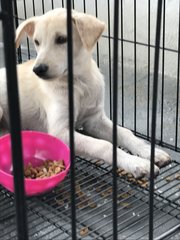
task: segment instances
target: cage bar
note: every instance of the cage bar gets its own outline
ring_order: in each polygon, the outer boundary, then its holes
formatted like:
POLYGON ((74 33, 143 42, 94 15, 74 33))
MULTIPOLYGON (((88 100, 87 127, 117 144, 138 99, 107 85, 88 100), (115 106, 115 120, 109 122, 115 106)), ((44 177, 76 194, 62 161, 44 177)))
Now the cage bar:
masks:
MULTIPOLYGON (((17 2, 15 1, 13 1, 14 5, 14 11, 15 19, 15 23, 16 29, 18 27, 19 23, 18 19, 18 15, 17 2)), ((17 59, 18 63, 22 63, 22 57, 21 48, 20 45, 17 51, 17 59)))
POLYGON ((118 101, 118 52, 118 45, 119 25, 119 0, 114 2, 114 29, 113 56, 113 130, 112 134, 113 138, 113 184, 113 238, 114 240, 118 239, 117 236, 117 177, 116 173, 117 167, 117 125, 118 101))
POLYGON ((151 156, 150 161, 151 159, 150 174, 150 183, 149 202, 149 240, 153 240, 153 236, 154 220, 153 222, 154 214, 154 196, 153 198, 154 190, 154 166, 155 160, 154 162, 155 154, 155 149, 156 129, 156 121, 157 105, 157 101, 158 83, 158 79, 159 59, 159 50, 160 42, 161 24, 162 4, 162 0, 158 0, 157 14, 156 33, 156 38, 155 47, 156 45, 155 51, 154 68, 154 72, 153 91, 152 110, 152 118, 151 137, 151 156))
POLYGON ((124 44, 123 29, 123 0, 121 0, 120 16, 121 18, 120 17, 121 21, 121 39, 118 40, 121 40, 121 78, 122 78, 121 80, 122 84, 121 82, 122 86, 122 97, 121 95, 122 101, 122 120, 121 125, 124 126, 124 44))
MULTIPOLYGON (((160 33, 160 11, 157 17, 156 44, 151 43, 151 8, 153 1, 147 0, 147 42, 137 41, 138 16, 136 6, 136 0, 134 0, 133 21, 134 34, 132 39, 124 38, 126 29, 125 14, 126 14, 125 1, 114 1, 114 6, 111 1, 107 0, 107 21, 108 31, 103 36, 103 41, 107 41, 108 51, 107 67, 109 74, 110 116, 114 119, 113 128, 114 143, 113 148, 113 167, 101 161, 94 159, 88 160, 74 156, 74 122, 72 110, 73 106, 73 78, 71 8, 76 8, 79 4, 74 0, 62 1, 61 2, 62 7, 67 6, 67 17, 68 41, 69 97, 71 118, 69 122, 70 128, 71 160, 71 171, 68 177, 64 180, 64 184, 58 186, 50 192, 43 195, 27 199, 23 206, 21 220, 17 221, 19 232, 16 231, 16 211, 21 211, 13 205, 14 199, 18 196, 8 192, 0 185, 0 209, 1 213, 0 222, 0 237, 4 240, 18 239, 19 233, 25 229, 22 224, 22 218, 25 217, 23 224, 27 227, 26 218, 26 213, 28 217, 28 225, 29 239, 40 240, 81 239, 80 230, 84 227, 88 227, 88 234, 85 239, 132 239, 136 240, 143 239, 153 239, 158 240, 167 239, 179 232, 180 211, 179 198, 179 180, 174 178, 179 172, 179 161, 175 161, 162 169, 157 179, 153 179, 153 153, 151 157, 151 175, 149 185, 145 188, 139 185, 137 181, 131 182, 127 176, 119 177, 116 173, 116 147, 117 143, 116 134, 116 128, 118 108, 117 99, 118 80, 122 82, 121 97, 122 111, 121 126, 126 125, 126 106, 124 102, 126 86, 124 70, 126 62, 124 43, 130 43, 134 50, 134 60, 133 65, 134 75, 134 83, 132 87, 134 91, 134 112, 133 124, 136 135, 144 139, 152 140, 152 146, 151 151, 153 152, 155 143, 177 152, 180 152, 178 141, 179 137, 179 80, 180 40, 178 35, 178 48, 174 49, 165 45, 166 1, 157 1, 163 11, 162 26, 162 47, 159 43, 160 33), (159 139, 155 139, 155 119, 157 96, 157 83, 156 79, 158 74, 158 55, 160 50, 162 54, 162 76, 160 88, 163 90, 165 86, 165 53, 169 52, 177 54, 177 79, 176 104, 175 108, 176 112, 175 137, 175 143, 169 144, 164 137, 164 103, 166 96, 162 94, 161 101, 161 130, 159 139), (138 76, 137 65, 138 58, 137 53, 138 46, 146 46, 147 52, 147 112, 145 121, 148 130, 144 133, 136 131, 136 124, 138 120, 137 109, 138 111, 136 84, 138 76), (152 127, 150 127, 150 120, 151 106, 150 102, 151 94, 150 88, 151 84, 151 50, 156 52, 154 67, 154 99, 153 106, 152 127), (77 193, 76 185, 80 187, 87 199, 81 199, 77 193), (118 76, 118 56, 120 60, 121 79, 118 76), (116 16, 112 25, 112 4, 116 16), (111 60, 111 43, 113 43, 113 57, 111 60), (115 36, 110 32, 113 25, 115 36), (118 42, 121 48, 118 54, 118 42), (118 38, 118 29, 121 33, 118 38), (93 201, 88 203, 87 198, 93 201)), ((16 0, 14 0, 14 22, 17 28, 19 20, 25 20, 27 16, 27 0, 22 0, 22 6, 25 14, 23 19, 18 16, 18 8, 16 0)), ((27 50, 23 48, 17 52, 18 62, 24 61, 34 55, 27 42, 27 50)), ((47 1, 38 1, 32 0, 32 13, 35 17, 37 7, 46 12, 47 1)), ((101 1, 94 0, 92 4, 95 10, 94 15, 100 15, 101 1)), ((82 9, 86 12, 89 6, 87 0, 82 0, 82 9)), ((3 19, 3 24, 7 24, 3 10, 0 14, 0 19, 3 19)), ((97 59, 101 67, 101 52, 97 51, 97 59)), ((52 10, 58 1, 49 0, 52 10)), ((4 44, 6 50, 11 47, 8 40, 8 44, 4 44)), ((1 0, 3 5, 8 1, 1 0)), ((180 15, 178 27, 180 29, 180 15)))
POLYGON ((110 21, 111 17, 110 10, 110 0, 107 0, 108 12, 108 51, 109 63, 108 61, 109 65, 108 63, 109 67, 109 102, 110 110, 109 115, 110 113, 110 118, 112 121, 112 76, 111 78, 112 74, 111 72, 112 72, 111 64, 112 66, 111 57, 111 28, 110 21))
POLYGON ((176 117, 175 132, 175 149, 177 152, 178 142, 178 132, 179 128, 178 126, 179 110, 179 86, 180 70, 180 2, 179 5, 179 18, 178 29, 179 27, 178 32, 178 54, 177 58, 178 56, 177 67, 177 85, 176 100, 176 117))
POLYGON ((70 145, 70 149, 71 153, 70 152, 71 165, 70 169, 71 175, 71 202, 72 232, 72 238, 75 240, 76 238, 76 215, 75 196, 75 170, 74 161, 75 157, 74 146, 74 100, 73 81, 73 54, 72 35, 72 29, 71 10, 71 0, 67 0, 67 22, 68 50, 68 77, 69 105, 69 136, 70 142, 69 140, 70 145))
POLYGON ((134 0, 134 132, 136 135, 136 130, 137 122, 136 124, 137 114, 137 100, 136 102, 137 98, 137 52, 136 48, 137 50, 136 43, 136 24, 137 26, 136 21, 136 0, 134 0))
POLYGON ((150 39, 151 29, 150 24, 151 20, 150 16, 151 10, 150 12, 151 4, 150 0, 148 0, 148 27, 147 26, 148 31, 147 36, 148 34, 148 46, 147 44, 148 50, 148 60, 147 58, 148 64, 148 70, 147 75, 148 73, 147 79, 148 77, 147 84, 147 138, 149 141, 150 125, 149 121, 150 115, 150 62, 151 58, 150 53, 151 48, 150 47, 150 39))
POLYGON ((162 37, 163 38, 162 41, 162 80, 161 87, 162 91, 161 100, 161 135, 160 139, 162 143, 163 141, 163 134, 164 118, 164 75, 165 65, 164 67, 165 63, 165 53, 164 49, 165 45, 165 35, 166 19, 165 15, 166 9, 166 0, 164 0, 163 3, 163 16, 162 23, 163 21, 162 37))
POLYGON ((17 76, 16 67, 16 60, 14 39, 14 30, 13 15, 13 11, 12 0, 5 1, 1 1, 1 5, 3 13, 3 34, 5 46, 4 45, 5 54, 6 74, 7 78, 8 100, 9 112, 10 122, 11 144, 12 149, 13 169, 14 181, 15 197, 17 220, 17 226, 18 236, 19 240, 28 239, 28 234, 26 214, 26 204, 24 194, 24 188, 23 165, 22 151, 21 146, 22 146, 21 139, 21 133, 20 114, 18 92, 17 76))

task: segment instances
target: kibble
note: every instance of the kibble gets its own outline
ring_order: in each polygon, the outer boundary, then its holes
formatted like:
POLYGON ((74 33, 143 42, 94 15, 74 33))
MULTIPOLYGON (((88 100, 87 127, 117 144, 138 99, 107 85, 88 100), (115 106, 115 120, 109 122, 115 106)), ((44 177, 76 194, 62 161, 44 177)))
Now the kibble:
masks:
POLYGON ((132 177, 127 180, 130 182, 135 183, 136 182, 135 178, 132 177))
POLYGON ((99 160, 95 162, 96 166, 101 166, 103 163, 103 161, 101 160, 99 160))
POLYGON ((97 206, 96 202, 92 201, 94 200, 89 200, 89 202, 88 206, 91 208, 96 208, 97 206))
POLYGON ((120 206, 124 208, 128 209, 132 207, 130 203, 126 202, 120 202, 120 206))
POLYGON ((166 181, 169 182, 170 182, 174 179, 170 176, 168 177, 166 177, 166 181))
POLYGON ((80 236, 84 237, 88 235, 89 231, 88 227, 84 227, 82 228, 81 228, 79 233, 80 235, 80 236))
POLYGON ((134 176, 130 173, 128 173, 127 176, 128 178, 132 178, 134 176))
POLYGON ((143 188, 147 188, 148 186, 148 182, 144 182, 141 186, 143 188))
POLYGON ((58 205, 63 206, 64 204, 64 200, 62 199, 57 199, 55 200, 58 205))
POLYGON ((124 170, 120 172, 121 176, 124 176, 128 174, 125 170, 124 170))
POLYGON ((142 187, 143 182, 141 180, 137 180, 137 184, 141 185, 142 187))
POLYGON ((118 194, 117 198, 120 199, 125 199, 130 197, 130 194, 127 192, 123 193, 118 194))
POLYGON ((81 202, 77 204, 77 208, 80 209, 82 209, 86 207, 82 202, 81 202))
POLYGON ((131 183, 133 183, 138 185, 144 188, 147 188, 148 186, 148 180, 145 178, 138 179, 134 178, 132 174, 127 172, 124 170, 120 168, 117 169, 117 173, 120 177, 127 178, 125 179, 131 183))
POLYGON ((31 163, 29 162, 27 166, 24 169, 24 174, 26 178, 35 179, 40 178, 44 178, 53 176, 61 172, 66 169, 65 168, 64 161, 62 160, 54 160, 56 161, 50 160, 45 160, 42 165, 37 167, 33 167, 31 163))
POLYGON ((176 180, 180 180, 180 173, 176 173, 178 174, 175 174, 175 178, 176 180))

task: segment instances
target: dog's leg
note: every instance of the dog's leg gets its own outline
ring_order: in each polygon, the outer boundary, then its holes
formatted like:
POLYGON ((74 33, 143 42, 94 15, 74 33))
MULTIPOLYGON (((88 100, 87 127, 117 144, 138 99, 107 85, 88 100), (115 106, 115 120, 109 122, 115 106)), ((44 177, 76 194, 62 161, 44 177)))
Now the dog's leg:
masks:
MULTIPOLYGON (((78 132, 75 132, 75 149, 76 155, 77 155, 94 159, 102 159, 106 162, 110 164, 112 164, 112 144, 106 140, 102 140, 98 139, 88 136, 82 134, 78 132)), ((135 156, 129 154, 125 152, 118 148, 117 151, 117 166, 124 169, 128 172, 132 173, 134 177, 139 178, 137 177, 149 176, 150 170, 150 163, 148 160, 135 156)), ((58 135, 56 131, 56 136, 60 138, 69 145, 69 131, 64 129, 63 131, 59 132, 59 134, 58 135)), ((156 165, 154 169, 156 176, 159 172, 159 170, 157 166, 156 165)), ((55 135, 54 132, 53 135, 55 135)))
MULTIPOLYGON (((132 153, 133 154, 146 159, 150 159, 150 145, 146 142, 142 140, 137 137, 129 130, 125 128, 118 126, 117 129, 117 135, 118 146, 119 146, 126 149, 132 153)), ((85 130, 90 134, 93 136, 104 139, 108 141, 112 142, 112 121, 105 116, 105 114, 99 113, 89 118, 85 125, 85 130)), ((157 148, 155 150, 155 164, 156 164, 160 167, 161 167, 168 164, 171 160, 170 156, 165 152, 164 151, 157 148)))

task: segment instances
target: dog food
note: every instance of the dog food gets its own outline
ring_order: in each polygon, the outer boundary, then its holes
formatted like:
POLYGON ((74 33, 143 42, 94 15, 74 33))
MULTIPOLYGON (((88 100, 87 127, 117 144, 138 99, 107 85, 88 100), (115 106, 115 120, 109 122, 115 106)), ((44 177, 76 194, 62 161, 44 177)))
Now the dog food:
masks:
POLYGON ((168 183, 169 182, 176 180, 180 180, 180 173, 176 173, 175 175, 166 177, 165 179, 168 183))
POLYGON ((170 182, 174 179, 173 178, 172 176, 168 176, 167 178, 166 176, 166 181, 169 182, 170 182))
POLYGON ((127 209, 131 208, 132 206, 130 203, 126 202, 120 202, 119 205, 124 208, 127 209))
POLYGON ((175 178, 176 180, 180 180, 180 173, 176 173, 178 174, 175 174, 175 178))
POLYGON ((24 171, 24 176, 27 178, 33 179, 42 178, 50 177, 55 175, 61 172, 66 169, 65 168, 64 161, 62 160, 54 160, 56 161, 50 160, 45 160, 41 166, 33 167, 31 163, 29 162, 27 166, 25 166, 24 171))
POLYGON ((88 206, 91 208, 96 208, 97 206, 97 204, 94 200, 90 199, 88 203, 88 206))
POLYGON ((144 178, 139 179, 135 179, 132 174, 127 172, 124 170, 120 168, 117 169, 117 174, 121 177, 126 178, 126 180, 137 185, 141 186, 143 188, 147 188, 148 186, 148 179, 144 178))
POLYGON ((84 227, 82 228, 81 228, 79 233, 80 235, 80 236, 84 237, 88 235, 89 231, 88 227, 84 227))

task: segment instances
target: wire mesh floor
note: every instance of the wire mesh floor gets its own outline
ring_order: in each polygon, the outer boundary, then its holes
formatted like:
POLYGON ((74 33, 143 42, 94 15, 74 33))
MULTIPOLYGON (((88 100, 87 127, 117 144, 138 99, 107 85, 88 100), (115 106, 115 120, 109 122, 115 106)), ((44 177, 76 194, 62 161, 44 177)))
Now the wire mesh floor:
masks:
MULTIPOLYGON (((76 160, 76 191, 77 233, 78 239, 112 239, 112 178, 111 168, 102 162, 95 160, 88 161, 78 158, 76 160)), ((27 198, 27 209, 29 228, 29 239, 38 239, 47 240, 70 239, 71 233, 70 189, 70 180, 67 178, 61 185, 57 187, 51 192, 38 197, 27 198)), ((118 239, 148 239, 149 209, 148 200, 149 202, 148 189, 141 186, 136 183, 130 182, 127 176, 122 177, 118 177, 118 239)), ((160 174, 155 182, 154 207, 154 236, 157 237, 179 225, 180 217, 180 193, 179 174, 180 164, 174 161, 168 166, 162 169, 160 174)), ((0 239, 6 240, 11 239, 16 239, 15 211, 14 204, 14 195, 10 193, 1 187, 0 192, 0 239)))

